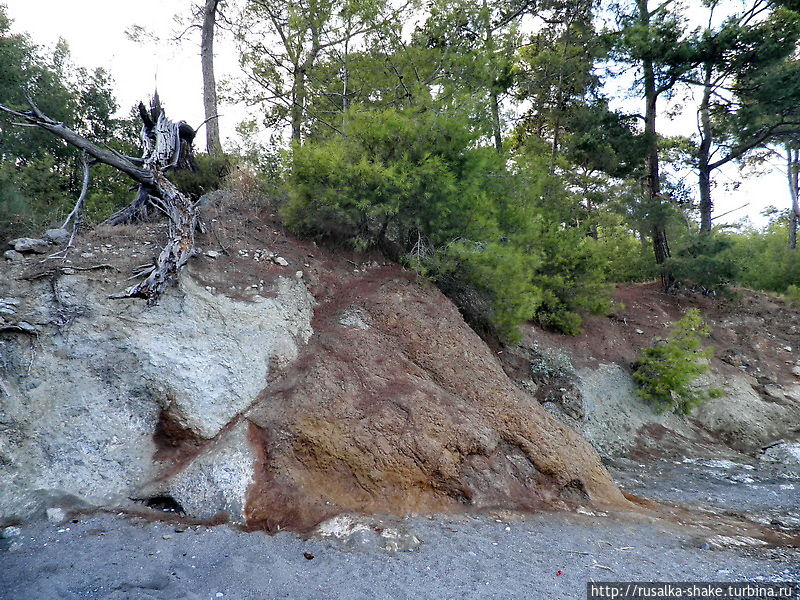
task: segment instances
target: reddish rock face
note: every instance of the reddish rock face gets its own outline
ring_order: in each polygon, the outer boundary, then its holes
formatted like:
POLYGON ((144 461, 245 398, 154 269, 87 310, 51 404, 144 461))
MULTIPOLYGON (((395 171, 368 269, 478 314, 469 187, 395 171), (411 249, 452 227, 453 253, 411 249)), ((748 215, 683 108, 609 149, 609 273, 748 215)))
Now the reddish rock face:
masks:
POLYGON ((270 383, 248 415, 250 440, 256 451, 254 480, 248 490, 244 517, 249 527, 269 530, 309 528, 336 513, 357 511, 398 513, 495 508, 531 510, 564 508, 579 503, 621 508, 628 505, 587 442, 556 419, 508 378, 492 350, 466 325, 454 305, 431 286, 394 267, 382 267, 352 275, 345 270, 311 282, 317 301, 313 334, 298 360, 270 383))

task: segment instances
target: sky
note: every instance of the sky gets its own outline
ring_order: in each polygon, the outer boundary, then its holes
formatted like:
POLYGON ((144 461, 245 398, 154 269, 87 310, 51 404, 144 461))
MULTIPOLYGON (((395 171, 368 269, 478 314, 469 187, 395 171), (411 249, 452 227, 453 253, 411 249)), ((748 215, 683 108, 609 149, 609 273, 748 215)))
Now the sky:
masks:
MULTIPOLYGON (((68 42, 75 63, 86 68, 104 67, 114 76, 121 112, 126 114, 134 104, 149 97, 156 85, 165 108, 174 119, 183 119, 195 127, 204 121, 198 33, 191 34, 180 44, 156 43, 136 43, 127 39, 124 32, 134 24, 145 26, 158 36, 167 37, 177 29, 172 16, 188 11, 189 0, 138 0, 131 2, 116 0, 0 0, 7 5, 9 16, 14 20, 13 31, 28 33, 36 44, 51 46, 61 37, 68 42)), ((767 222, 760 213, 771 204, 783 210, 790 205, 788 189, 779 159, 775 159, 765 174, 742 176, 737 165, 730 164, 718 174, 720 183, 744 179, 737 190, 727 190, 720 184, 713 190, 717 215, 744 205, 748 206, 720 219, 718 223, 729 223, 746 216, 757 227, 767 222)), ((248 116, 247 107, 220 105, 222 139, 230 146, 236 124, 248 116)), ((237 71, 235 48, 223 40, 217 40, 215 65, 218 80, 237 71)), ((696 131, 696 120, 690 110, 673 120, 660 119, 661 133, 689 135, 696 131)), ((687 172, 687 183, 694 188, 694 175, 687 172)))

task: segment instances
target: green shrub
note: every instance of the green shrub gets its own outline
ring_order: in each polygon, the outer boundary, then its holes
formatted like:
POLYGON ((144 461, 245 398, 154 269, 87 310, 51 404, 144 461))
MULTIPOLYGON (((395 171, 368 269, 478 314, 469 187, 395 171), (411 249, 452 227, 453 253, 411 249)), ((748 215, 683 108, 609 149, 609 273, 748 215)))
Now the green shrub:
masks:
POLYGON ((709 397, 718 397, 722 395, 721 390, 699 391, 692 386, 697 377, 708 370, 708 362, 714 353, 712 348, 702 349, 702 339, 707 338, 711 330, 703 321, 698 310, 690 309, 683 318, 676 322, 670 335, 664 340, 657 340, 653 345, 642 352, 641 358, 635 363, 633 376, 638 387, 637 394, 660 413, 669 410, 674 410, 682 414, 688 414, 698 405, 709 397))
POLYGON ((580 334, 583 314, 609 314, 612 310, 611 287, 606 280, 604 270, 605 263, 601 254, 597 251, 598 242, 579 228, 563 228, 551 223, 540 233, 538 245, 543 255, 540 266, 534 271, 531 282, 543 292, 542 301, 536 312, 535 319, 541 326, 570 335, 580 334))
POLYGON ((719 293, 727 292, 729 286, 737 280, 740 270, 735 257, 732 252, 733 241, 723 235, 710 233, 706 234, 694 233, 690 237, 685 246, 678 251, 675 256, 668 261, 668 269, 674 278, 682 283, 692 286, 699 286, 704 291, 719 293))
POLYGON ((207 193, 220 189, 226 176, 232 171, 232 158, 226 155, 197 154, 196 159, 197 171, 181 170, 169 171, 169 179, 180 191, 195 199, 207 193))
POLYGON ((792 304, 796 306, 800 306, 800 286, 796 285, 791 285, 784 291, 784 297, 792 304))
POLYGON ((292 149, 288 200, 280 209, 286 225, 296 233, 344 240, 360 250, 374 245, 428 276, 454 301, 472 325, 490 330, 508 342, 519 338, 518 325, 531 320, 564 333, 578 333, 583 313, 608 311, 610 292, 605 280, 605 259, 597 250, 597 243, 572 215, 581 201, 535 157, 517 157, 513 164, 490 147, 480 145, 478 136, 463 121, 432 112, 385 110, 348 112, 348 135, 308 141, 292 149))
POLYGON ((800 285, 800 250, 789 249, 787 232, 788 224, 788 215, 784 213, 776 213, 768 225, 760 230, 746 229, 740 234, 732 237, 734 244, 733 250, 741 267, 740 284, 751 289, 773 292, 784 293, 790 285, 800 285))
POLYGON ((520 340, 519 324, 531 320, 542 300, 542 291, 531 282, 530 274, 540 260, 535 254, 522 252, 510 244, 469 244, 458 241, 437 254, 429 263, 435 267, 432 276, 437 285, 456 302, 467 320, 473 325, 486 326, 506 341, 516 343, 520 340))

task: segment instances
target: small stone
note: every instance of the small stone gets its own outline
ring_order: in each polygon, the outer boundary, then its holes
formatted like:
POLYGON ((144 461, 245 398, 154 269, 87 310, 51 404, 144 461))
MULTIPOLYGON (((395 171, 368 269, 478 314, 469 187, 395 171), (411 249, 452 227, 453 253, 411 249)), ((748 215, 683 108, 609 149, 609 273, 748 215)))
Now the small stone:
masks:
POLYGON ((34 333, 38 332, 38 329, 33 325, 25 321, 21 321, 17 323, 17 326, 24 331, 30 333, 34 333))
POLYGON ((65 511, 61 508, 48 508, 46 511, 47 518, 49 522, 54 523, 61 523, 66 520, 66 515, 65 511))
POLYGON ((784 346, 784 351, 788 352, 792 352, 792 347, 787 345, 788 346, 784 346))
POLYGON ((59 228, 49 229, 44 233, 43 239, 57 245, 67 244, 70 238, 70 234, 67 230, 59 228))
POLYGON ((295 274, 296 279, 302 279, 304 274, 303 271, 297 271, 295 274))
POLYGON ((273 259, 274 263, 275 263, 281 266, 285 267, 289 265, 288 261, 282 257, 276 257, 273 259))
POLYGON ((21 528, 14 526, 10 526, 2 529, 2 537, 8 539, 20 536, 21 534, 21 528))
POLYGON ((214 259, 218 258, 221 254, 218 252, 213 250, 209 250, 204 254, 208 257, 214 259))
POLYGON ((640 335, 644 334, 644 331, 640 329, 636 329, 635 332, 635 333, 640 335))
POLYGON ((792 368, 792 372, 795 376, 800 377, 800 365, 797 365, 792 368))
POLYGON ((5 259, 14 262, 20 261, 24 259, 23 255, 15 250, 11 249, 13 250, 8 250, 4 252, 5 259))
POLYGON ((89 258, 94 256, 95 255, 91 252, 84 252, 79 255, 83 258, 89 258))
POLYGON ((172 539, 173 536, 168 534, 166 534, 161 537, 165 540, 167 540, 172 539))
POLYGON ((8 243, 18 252, 23 253, 29 252, 41 254, 48 253, 50 245, 46 240, 33 238, 18 238, 8 243))

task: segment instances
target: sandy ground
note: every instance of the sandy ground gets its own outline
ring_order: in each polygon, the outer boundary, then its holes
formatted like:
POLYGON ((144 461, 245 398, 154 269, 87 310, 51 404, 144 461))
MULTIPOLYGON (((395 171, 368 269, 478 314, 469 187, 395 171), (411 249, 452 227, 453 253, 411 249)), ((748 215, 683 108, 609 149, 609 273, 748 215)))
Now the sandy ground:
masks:
POLYGON ((694 581, 789 580, 800 577, 800 553, 760 551, 757 557, 727 550, 702 549, 702 539, 652 524, 631 524, 603 517, 546 515, 516 520, 497 520, 486 517, 451 519, 410 518, 397 523, 420 539, 418 547, 390 553, 369 544, 313 539, 304 540, 293 534, 244 533, 225 526, 184 528, 162 523, 140 523, 114 515, 99 515, 61 526, 42 524, 27 528, 10 544, 6 539, 0 559, 0 595, 4 600, 139 599, 346 599, 351 600, 420 598, 443 599, 574 599, 584 597, 586 581, 694 581))
MULTIPOLYGON (((587 581, 800 581, 800 548, 714 545, 714 531, 688 528, 662 520, 585 511, 580 514, 545 513, 530 515, 504 513, 453 517, 447 516, 344 520, 338 531, 350 530, 362 523, 384 533, 383 537, 367 526, 343 538, 281 534, 246 533, 224 525, 212 527, 151 520, 137 516, 109 513, 78 515, 63 523, 41 522, 22 526, 17 535, 0 539, 0 600, 216 600, 307 599, 311 600, 432 599, 572 600, 586 597, 587 581)), ((787 531, 800 530, 800 475, 761 465, 758 461, 659 460, 647 465, 621 460, 608 466, 626 490, 665 501, 679 501, 787 531)))

